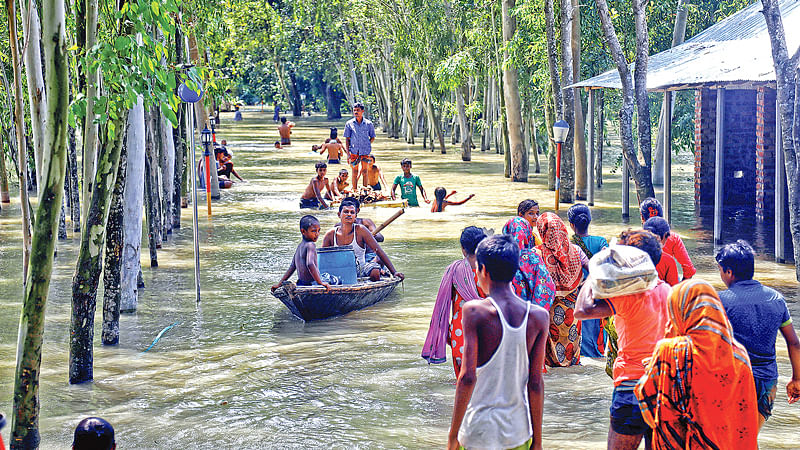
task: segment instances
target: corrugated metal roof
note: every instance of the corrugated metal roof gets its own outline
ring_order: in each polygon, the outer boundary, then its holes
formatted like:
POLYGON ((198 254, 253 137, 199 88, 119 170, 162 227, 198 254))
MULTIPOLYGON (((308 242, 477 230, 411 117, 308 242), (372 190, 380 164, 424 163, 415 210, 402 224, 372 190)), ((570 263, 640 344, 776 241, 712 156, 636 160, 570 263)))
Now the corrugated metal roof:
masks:
MULTIPOLYGON (((663 90, 686 89, 702 86, 720 86, 774 85, 775 79, 770 43, 760 1, 757 2, 717 23, 678 46, 651 56, 648 61, 648 71, 647 88, 652 91, 663 90)), ((790 56, 800 45, 800 0, 781 0, 780 5, 790 56)), ((615 68, 592 78, 574 84, 569 87, 607 88, 622 89, 618 72, 615 68)), ((630 66, 633 75, 634 63, 630 66)))

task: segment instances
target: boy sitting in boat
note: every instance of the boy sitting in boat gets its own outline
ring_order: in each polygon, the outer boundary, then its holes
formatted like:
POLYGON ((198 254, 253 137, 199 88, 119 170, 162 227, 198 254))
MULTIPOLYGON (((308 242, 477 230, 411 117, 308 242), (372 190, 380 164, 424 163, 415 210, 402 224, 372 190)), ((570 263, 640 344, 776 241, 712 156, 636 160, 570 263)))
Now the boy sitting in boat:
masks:
POLYGON ((322 195, 322 190, 327 189, 328 195, 333 197, 334 193, 328 179, 325 177, 327 170, 327 164, 323 162, 318 162, 315 166, 317 174, 310 182, 300 200, 300 208, 315 208, 326 209, 328 206, 322 195))
POLYGON ((367 227, 356 223, 357 208, 352 202, 343 202, 339 207, 339 217, 342 225, 335 227, 325 234, 322 247, 342 246, 351 245, 356 258, 358 277, 369 277, 371 282, 380 280, 381 265, 374 261, 367 261, 365 257, 367 249, 374 251, 393 276, 403 279, 405 275, 396 271, 388 256, 376 241, 367 227))
POLYGON ((313 282, 325 287, 326 291, 330 291, 330 285, 322 280, 317 265, 317 255, 315 243, 317 241, 320 231, 320 224, 317 218, 311 215, 304 215, 300 221, 300 227, 302 239, 296 250, 294 257, 288 269, 279 282, 271 287, 274 291, 296 271, 298 275, 297 286, 311 286, 313 282))

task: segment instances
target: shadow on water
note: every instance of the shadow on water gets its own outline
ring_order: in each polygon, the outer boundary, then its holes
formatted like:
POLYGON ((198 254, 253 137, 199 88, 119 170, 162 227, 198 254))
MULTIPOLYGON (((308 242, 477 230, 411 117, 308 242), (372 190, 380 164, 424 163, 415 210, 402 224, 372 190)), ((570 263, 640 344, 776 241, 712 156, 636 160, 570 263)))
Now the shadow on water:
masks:
MULTIPOLYGON (((268 292, 287 267, 299 238, 298 219, 308 211, 297 211, 298 198, 321 156, 308 153, 312 144, 322 143, 331 125, 343 129, 344 121, 329 122, 316 117, 297 120, 292 147, 280 151, 272 147, 277 135, 270 113, 247 110, 242 123, 231 122, 232 114, 225 114, 217 136, 228 140, 238 172, 248 181, 222 193, 222 199, 214 203, 213 221, 204 216, 204 195, 199 195, 202 301, 198 307, 194 301, 190 210, 182 210, 183 225, 159 251, 159 269, 150 269, 146 249, 143 254, 144 287, 137 313, 122 315, 120 346, 104 347, 99 344, 101 312, 96 315, 95 382, 79 386, 67 385, 71 280, 79 236, 60 242, 48 301, 41 383, 43 449, 68 448, 73 428, 81 418, 95 414, 109 419, 117 429, 119 448, 305 448, 321 444, 336 448, 441 448, 445 444, 452 406, 454 375, 450 363, 429 367, 419 356, 442 270, 460 255, 458 236, 464 227, 471 224, 499 231, 523 198, 536 198, 544 211, 552 209, 553 193, 546 189, 546 157, 540 175, 531 174, 531 183, 512 183, 502 177, 502 154, 475 152, 471 163, 464 163, 450 145, 446 156, 379 135, 374 148, 388 182, 400 173, 399 159, 410 157, 429 195, 437 185, 458 190, 457 199, 472 192, 478 195, 468 203, 434 216, 424 208, 410 209, 386 230, 384 247, 407 279, 388 299, 372 307, 330 320, 303 324, 268 292), (164 327, 179 321, 148 353, 142 353, 164 327)), ((551 370, 546 376, 544 443, 547 448, 601 448, 605 445, 612 384, 599 361, 584 359, 582 367, 551 370)), ((11 413, 15 349, 21 296, 19 210, 15 204, 0 211, 0 412, 11 413)), ((693 206, 691 161, 675 164, 675 227, 683 237, 701 276, 720 288, 709 231, 696 219, 693 206)), ((792 448, 800 441, 800 408, 787 406, 783 387, 790 372, 785 346, 779 342, 780 387, 774 414, 761 433, 762 448, 792 448)), ((605 185, 597 196, 592 233, 612 237, 628 226, 639 226, 634 208, 630 225, 620 221, 620 179, 612 170, 615 153, 606 151, 605 185)), ((797 288, 791 267, 772 263, 766 257, 758 261, 757 276, 785 293, 794 317, 800 317, 797 288)), ((365 207, 361 214, 381 223, 394 213, 391 209, 365 207)), ((734 234, 753 228, 746 214, 734 214, 735 222, 729 227, 734 234)), ((314 212, 326 230, 338 220, 333 211, 314 212)), ((766 230, 762 247, 769 248, 769 235, 766 230)))

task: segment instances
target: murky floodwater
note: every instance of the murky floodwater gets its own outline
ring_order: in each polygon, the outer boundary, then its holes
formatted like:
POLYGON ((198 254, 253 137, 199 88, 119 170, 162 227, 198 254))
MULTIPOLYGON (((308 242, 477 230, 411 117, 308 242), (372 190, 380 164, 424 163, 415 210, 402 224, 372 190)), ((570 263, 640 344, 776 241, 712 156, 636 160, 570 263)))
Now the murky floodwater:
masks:
MULTIPOLYGON (((48 305, 42 367, 41 410, 42 448, 68 448, 75 424, 84 416, 99 415, 114 423, 120 448, 307 448, 320 445, 341 448, 439 448, 444 445, 451 416, 454 381, 451 364, 428 366, 419 356, 443 268, 461 255, 457 240, 462 228, 472 224, 499 230, 522 198, 536 198, 547 211, 553 195, 545 189, 544 175, 533 176, 530 184, 510 183, 502 177, 502 157, 475 151, 473 163, 462 163, 458 154, 438 155, 379 136, 374 147, 389 182, 400 172, 399 159, 409 156, 429 193, 437 186, 478 195, 469 203, 432 216, 425 208, 411 209, 387 229, 384 247, 408 280, 385 302, 334 320, 306 324, 294 318, 268 290, 287 267, 299 237, 297 201, 319 157, 307 154, 311 144, 323 141, 329 124, 316 118, 298 121, 292 149, 277 150, 272 147, 277 135, 269 113, 252 110, 236 125, 227 114, 217 137, 227 137, 239 173, 249 181, 228 191, 215 203, 213 222, 201 215, 202 303, 196 307, 193 291, 190 209, 183 209, 183 228, 174 234, 159 253, 160 268, 150 270, 145 250, 143 261, 145 283, 137 313, 121 317, 121 345, 109 348, 99 345, 101 313, 96 318, 95 382, 79 386, 67 385, 67 370, 71 281, 78 237, 60 243, 48 305), (141 353, 164 327, 179 321, 149 353, 141 353)), ((551 370, 546 376, 544 443, 547 448, 602 448, 605 444, 612 384, 599 362, 585 359, 582 367, 551 370)), ((15 349, 21 294, 18 205, 0 211, 0 412, 11 413, 15 349)), ((690 164, 676 167, 675 222, 702 277, 721 288, 708 231, 695 228, 690 164)), ((791 372, 784 343, 778 342, 781 379, 775 410, 759 437, 763 448, 800 448, 800 406, 788 406, 784 389, 791 372)), ((613 236, 626 226, 619 221, 619 176, 609 173, 598 199, 592 233, 613 236)), ((792 268, 759 260, 756 277, 784 292, 794 317, 800 319, 800 297, 792 268)), ((395 212, 389 209, 365 207, 361 214, 379 223, 395 212)), ((317 213, 325 230, 338 220, 332 211, 317 213)))

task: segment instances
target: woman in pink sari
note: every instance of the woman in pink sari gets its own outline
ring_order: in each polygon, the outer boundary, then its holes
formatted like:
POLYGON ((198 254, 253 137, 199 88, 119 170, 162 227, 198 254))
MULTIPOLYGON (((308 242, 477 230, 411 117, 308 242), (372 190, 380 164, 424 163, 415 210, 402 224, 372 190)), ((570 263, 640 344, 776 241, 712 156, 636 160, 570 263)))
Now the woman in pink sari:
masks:
POLYGON ((437 364, 446 362, 446 344, 451 347, 452 357, 456 377, 459 373, 463 354, 464 338, 462 324, 462 308, 465 302, 486 296, 477 285, 475 272, 477 265, 475 252, 478 244, 487 236, 483 230, 473 226, 463 229, 460 241, 464 259, 455 261, 445 270, 436 299, 429 329, 421 356, 430 363, 437 364))

